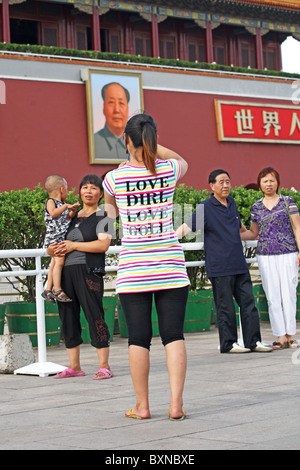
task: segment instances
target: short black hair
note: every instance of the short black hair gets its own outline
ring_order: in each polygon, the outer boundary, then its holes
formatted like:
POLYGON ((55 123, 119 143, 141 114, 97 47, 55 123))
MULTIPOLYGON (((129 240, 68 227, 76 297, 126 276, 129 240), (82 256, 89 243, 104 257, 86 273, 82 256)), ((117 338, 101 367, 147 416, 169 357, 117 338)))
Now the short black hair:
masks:
POLYGON ((276 191, 277 193, 280 185, 280 176, 278 172, 272 167, 267 167, 263 169, 262 169, 259 174, 257 179, 257 183, 259 187, 260 190, 261 188, 261 179, 268 175, 269 174, 273 174, 275 178, 277 181, 277 189, 276 191))
POLYGON ((227 174, 230 180, 230 176, 228 172, 222 169, 218 169, 213 171, 209 174, 209 177, 208 182, 211 183, 215 183, 216 181, 216 177, 221 174, 227 174))
POLYGON ((98 176, 99 175, 93 174, 89 174, 85 176, 84 176, 81 181, 80 183, 79 190, 81 190, 82 186, 88 183, 91 184, 92 184, 100 188, 101 191, 103 191, 103 179, 98 176))
POLYGON ((130 99, 130 94, 129 92, 124 86, 117 82, 110 82, 102 87, 101 94, 104 102, 104 100, 105 100, 107 88, 111 85, 115 84, 120 86, 124 91, 126 96, 127 103, 129 103, 130 99))

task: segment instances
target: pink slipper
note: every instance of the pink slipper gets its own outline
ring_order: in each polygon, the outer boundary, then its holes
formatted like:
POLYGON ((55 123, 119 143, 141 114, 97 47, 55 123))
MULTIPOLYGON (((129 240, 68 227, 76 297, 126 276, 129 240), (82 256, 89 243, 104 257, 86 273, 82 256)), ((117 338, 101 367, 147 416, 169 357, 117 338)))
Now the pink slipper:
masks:
POLYGON ((110 378, 114 376, 113 372, 106 368, 100 368, 96 374, 95 375, 93 379, 95 380, 99 380, 106 379, 110 378), (99 376, 97 375, 99 372, 105 374, 101 376, 99 376))
POLYGON ((76 372, 70 368, 66 368, 61 372, 55 375, 54 378, 58 379, 62 378, 77 377, 81 376, 85 376, 85 372, 81 371, 80 372, 76 372))

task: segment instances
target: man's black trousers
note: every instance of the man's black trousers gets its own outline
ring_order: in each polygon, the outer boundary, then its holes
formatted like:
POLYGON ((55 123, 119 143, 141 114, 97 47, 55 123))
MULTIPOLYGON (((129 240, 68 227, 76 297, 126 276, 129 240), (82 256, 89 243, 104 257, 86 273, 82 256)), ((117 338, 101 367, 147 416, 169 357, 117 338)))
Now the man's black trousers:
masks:
POLYGON ((221 353, 227 353, 232 347, 233 343, 237 342, 237 327, 235 307, 233 297, 235 299, 240 308, 240 317, 242 328, 244 345, 246 348, 255 349, 257 341, 261 341, 260 327, 259 320, 259 315, 256 307, 252 289, 252 283, 249 273, 217 277, 210 278, 212 284, 214 299, 216 307, 220 342, 220 349, 221 353))

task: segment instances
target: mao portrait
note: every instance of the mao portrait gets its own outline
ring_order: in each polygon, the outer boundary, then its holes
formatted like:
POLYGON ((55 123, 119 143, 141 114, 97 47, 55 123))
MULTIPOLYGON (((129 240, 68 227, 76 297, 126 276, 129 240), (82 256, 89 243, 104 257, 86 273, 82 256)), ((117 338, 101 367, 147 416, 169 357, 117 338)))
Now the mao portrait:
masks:
POLYGON ((123 135, 126 124, 129 117, 143 109, 143 105, 141 79, 141 74, 126 73, 118 74, 111 72, 95 71, 89 70, 89 78, 86 83, 87 91, 88 131, 90 163, 94 164, 109 163, 118 163, 127 159, 126 148, 123 135))

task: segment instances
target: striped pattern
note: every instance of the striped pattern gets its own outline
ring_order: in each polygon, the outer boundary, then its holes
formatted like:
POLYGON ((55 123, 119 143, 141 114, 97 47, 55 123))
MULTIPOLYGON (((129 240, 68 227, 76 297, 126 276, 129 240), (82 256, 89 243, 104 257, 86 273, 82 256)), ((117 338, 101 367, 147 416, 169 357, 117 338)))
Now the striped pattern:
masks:
POLYGON ((116 293, 142 292, 181 287, 189 284, 189 280, 186 272, 184 255, 173 228, 172 215, 174 190, 180 175, 180 164, 175 160, 157 160, 156 166, 157 170, 157 176, 152 175, 145 167, 137 167, 127 164, 107 174, 104 183, 104 188, 110 195, 114 196, 118 207, 122 224, 123 234, 116 288, 116 293))

